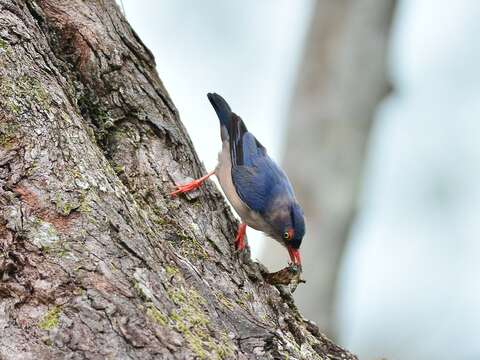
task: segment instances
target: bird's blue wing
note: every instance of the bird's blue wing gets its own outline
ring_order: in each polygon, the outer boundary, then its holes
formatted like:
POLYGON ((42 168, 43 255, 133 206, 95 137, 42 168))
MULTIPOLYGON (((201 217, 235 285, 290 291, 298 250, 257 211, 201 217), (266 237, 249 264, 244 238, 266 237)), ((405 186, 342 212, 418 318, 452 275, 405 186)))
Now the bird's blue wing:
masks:
POLYGON ((238 138, 235 154, 232 153, 232 180, 239 196, 244 203, 251 209, 262 214, 266 211, 274 198, 280 193, 293 196, 293 192, 286 176, 267 154, 265 149, 250 132, 244 132, 240 140, 238 138), (234 155, 236 156, 236 161, 233 160, 234 155))
POLYGON ((241 118, 234 113, 231 113, 231 125, 229 133, 230 152, 232 165, 243 166, 241 165, 251 166, 256 159, 266 155, 266 150, 254 136, 247 129, 241 118))

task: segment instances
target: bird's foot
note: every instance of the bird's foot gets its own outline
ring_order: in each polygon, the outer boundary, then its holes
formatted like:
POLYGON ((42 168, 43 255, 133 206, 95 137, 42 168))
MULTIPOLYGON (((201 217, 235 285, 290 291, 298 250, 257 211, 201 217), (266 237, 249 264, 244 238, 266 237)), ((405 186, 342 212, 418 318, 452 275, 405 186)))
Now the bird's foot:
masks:
POLYGON ((203 182, 216 172, 213 171, 206 175, 189 183, 182 185, 178 185, 175 187, 177 189, 169 194, 174 197, 175 196, 181 193, 186 193, 194 190, 199 188, 203 183, 203 182))
POLYGON ((238 237, 238 235, 235 241, 235 247, 238 252, 240 252, 244 250, 245 246, 245 244, 243 240, 243 237, 238 237))
POLYGON ((246 233, 246 229, 247 225, 242 223, 242 224, 239 225, 237 235, 235 241, 235 247, 237 251, 241 252, 245 248, 245 244, 244 239, 246 233))
POLYGON ((175 196, 181 193, 184 193, 192 191, 200 187, 202 183, 203 182, 197 181, 199 180, 195 180, 187 184, 181 185, 176 186, 176 190, 170 193, 171 196, 175 196))

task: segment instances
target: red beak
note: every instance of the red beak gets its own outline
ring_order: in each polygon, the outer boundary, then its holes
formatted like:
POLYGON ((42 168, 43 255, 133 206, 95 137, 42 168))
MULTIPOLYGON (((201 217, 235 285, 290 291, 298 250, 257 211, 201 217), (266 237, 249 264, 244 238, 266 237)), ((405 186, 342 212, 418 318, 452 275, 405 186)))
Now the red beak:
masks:
POLYGON ((287 247, 287 248, 292 262, 296 265, 299 266, 301 266, 301 261, 300 254, 299 250, 294 248, 290 246, 287 247))

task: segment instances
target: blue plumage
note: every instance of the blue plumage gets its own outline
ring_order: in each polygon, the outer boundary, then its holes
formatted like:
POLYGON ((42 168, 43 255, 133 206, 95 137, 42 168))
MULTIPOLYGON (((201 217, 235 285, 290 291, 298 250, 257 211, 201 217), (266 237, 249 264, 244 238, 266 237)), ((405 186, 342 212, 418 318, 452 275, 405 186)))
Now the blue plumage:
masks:
POLYGON ((232 175, 233 183, 239 195, 246 204, 252 209, 260 213, 265 214, 269 209, 270 202, 279 196, 293 196, 291 188, 289 184, 285 179, 283 172, 277 167, 269 157, 265 156, 258 156, 248 165, 236 166, 232 166, 232 175))

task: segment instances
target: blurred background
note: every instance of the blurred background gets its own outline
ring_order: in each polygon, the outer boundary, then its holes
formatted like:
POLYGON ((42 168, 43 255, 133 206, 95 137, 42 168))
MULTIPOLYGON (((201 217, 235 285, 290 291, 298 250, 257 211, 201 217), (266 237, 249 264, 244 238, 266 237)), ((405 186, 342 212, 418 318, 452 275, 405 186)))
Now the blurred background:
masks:
MULTIPOLYGON (((222 94, 289 175, 307 216, 307 234, 301 249, 307 283, 294 294, 305 316, 317 322, 322 331, 364 359, 419 360, 480 360, 480 261, 480 120, 480 2, 476 0, 246 0, 242 1, 186 0, 117 0, 133 27, 155 56, 158 70, 208 171, 214 168, 220 146, 218 121, 205 96, 210 90, 222 94)), ((276 243, 249 229, 248 236, 253 257, 265 263, 273 271, 285 266, 289 257, 276 243)))

